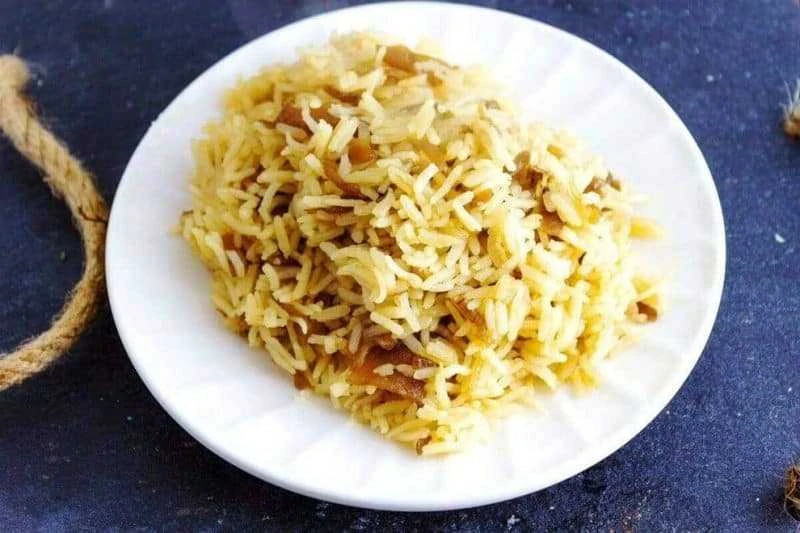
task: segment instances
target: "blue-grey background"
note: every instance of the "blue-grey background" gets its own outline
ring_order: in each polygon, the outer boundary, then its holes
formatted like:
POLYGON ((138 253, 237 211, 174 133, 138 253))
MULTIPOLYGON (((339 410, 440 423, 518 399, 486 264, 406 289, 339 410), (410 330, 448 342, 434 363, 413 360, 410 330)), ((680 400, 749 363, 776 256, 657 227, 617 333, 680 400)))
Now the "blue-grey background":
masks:
MULTIPOLYGON (((343 507, 292 494, 246 475, 202 448, 165 414, 137 377, 120 344, 107 307, 71 352, 46 372, 0 395, 0 527, 3 531, 332 529, 337 530, 484 530, 794 531, 797 526, 780 510, 781 472, 800 451, 800 142, 788 140, 778 127, 786 82, 800 75, 800 7, 796 0, 608 0, 478 2, 544 21, 587 39, 622 60, 658 90, 685 121, 706 156, 719 190, 727 228, 728 256, 726 285, 717 323, 700 363, 667 409, 634 440, 600 464, 552 488, 500 504, 470 510, 424 514, 383 513, 343 507)), ((133 2, 118 0, 53 1, 0 0, 0 53, 16 51, 32 64, 36 76, 29 89, 47 122, 97 176, 103 193, 110 201, 128 159, 152 120, 189 81, 236 47, 279 26, 316 13, 356 3, 339 0, 133 2)), ((46 327, 80 273, 82 251, 66 208, 52 198, 37 173, 4 142, 0 140, 0 352, 46 327)))

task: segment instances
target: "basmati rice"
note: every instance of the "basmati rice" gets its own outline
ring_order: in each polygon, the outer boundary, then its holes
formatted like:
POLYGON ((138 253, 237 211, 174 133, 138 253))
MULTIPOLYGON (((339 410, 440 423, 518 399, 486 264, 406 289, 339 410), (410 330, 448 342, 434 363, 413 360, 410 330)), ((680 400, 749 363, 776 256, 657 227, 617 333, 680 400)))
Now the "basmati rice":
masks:
POLYGON ((631 254, 631 237, 656 237, 659 228, 633 214, 632 200, 617 179, 570 134, 538 124, 518 124, 514 108, 480 67, 455 67, 368 33, 335 36, 327 46, 306 50, 296 64, 269 67, 256 76, 240 82, 226 94, 224 116, 206 125, 203 137, 194 143, 193 207, 181 217, 181 233, 212 274, 212 301, 227 326, 267 352, 301 389, 309 388, 388 437, 426 454, 451 453, 487 436, 489 419, 535 401, 535 391, 568 384, 581 389, 596 384, 596 365, 632 338, 634 324, 654 319, 662 308, 657 281, 643 274, 631 254))

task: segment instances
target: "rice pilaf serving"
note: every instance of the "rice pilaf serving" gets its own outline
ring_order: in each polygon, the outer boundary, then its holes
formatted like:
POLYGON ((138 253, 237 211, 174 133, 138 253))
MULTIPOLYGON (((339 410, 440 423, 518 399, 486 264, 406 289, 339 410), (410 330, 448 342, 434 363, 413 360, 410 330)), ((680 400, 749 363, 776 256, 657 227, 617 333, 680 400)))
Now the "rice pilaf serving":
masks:
POLYGON ((636 324, 656 320, 662 305, 656 279, 643 273, 631 252, 632 238, 656 236, 657 227, 634 214, 634 202, 624 186, 571 134, 517 121, 519 114, 482 67, 453 67, 429 51, 415 51, 381 36, 359 33, 333 37, 328 46, 306 49, 297 64, 272 66, 227 91, 224 116, 205 125, 203 137, 193 143, 195 170, 191 179, 192 209, 181 216, 180 232, 212 274, 212 300, 227 326, 270 355, 275 364, 293 376, 295 386, 329 397, 332 403, 388 437, 429 455, 454 452, 489 434, 489 419, 534 402, 535 391, 568 384, 581 389, 595 385, 597 364, 633 338, 636 324))

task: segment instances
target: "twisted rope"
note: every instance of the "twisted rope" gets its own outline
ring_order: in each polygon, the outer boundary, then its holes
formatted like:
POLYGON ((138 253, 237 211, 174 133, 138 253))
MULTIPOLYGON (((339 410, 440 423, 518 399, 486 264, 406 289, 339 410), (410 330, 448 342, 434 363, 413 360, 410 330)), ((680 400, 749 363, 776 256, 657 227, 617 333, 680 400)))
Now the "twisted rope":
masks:
POLYGON ((104 283, 104 244, 108 213, 106 204, 95 188, 92 177, 69 153, 63 144, 39 123, 29 103, 21 94, 30 77, 28 69, 23 61, 14 56, 0 56, 0 127, 18 151, 42 171, 46 182, 56 197, 62 197, 67 204, 78 227, 84 244, 85 258, 84 272, 61 311, 48 330, 20 346, 13 352, 0 356, 0 392, 41 370, 70 348, 94 315, 104 283))

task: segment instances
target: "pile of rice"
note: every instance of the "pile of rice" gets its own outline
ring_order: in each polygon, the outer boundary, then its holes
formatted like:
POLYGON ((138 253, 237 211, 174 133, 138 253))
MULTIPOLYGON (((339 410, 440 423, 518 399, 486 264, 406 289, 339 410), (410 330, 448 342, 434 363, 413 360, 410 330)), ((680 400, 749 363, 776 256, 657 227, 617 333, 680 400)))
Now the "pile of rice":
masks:
POLYGON ((275 364, 294 377, 295 386, 329 397, 331 402, 386 436, 426 454, 451 453, 487 435, 489 418, 534 401, 535 391, 567 383, 583 389, 596 383, 595 366, 631 338, 636 324, 656 319, 661 307, 655 279, 642 274, 631 256, 631 238, 655 236, 654 225, 633 215, 633 201, 622 184, 571 135, 538 124, 518 124, 518 113, 482 68, 450 66, 430 52, 413 51, 382 36, 360 33, 334 37, 327 46, 305 50, 297 64, 271 66, 227 92, 223 117, 208 124, 193 147, 196 168, 190 183, 194 206, 181 217, 180 232, 213 275, 212 300, 227 326, 269 354, 275 364))

